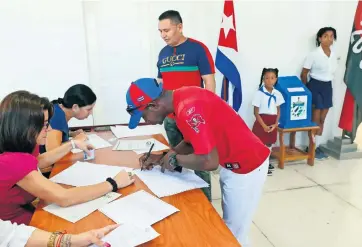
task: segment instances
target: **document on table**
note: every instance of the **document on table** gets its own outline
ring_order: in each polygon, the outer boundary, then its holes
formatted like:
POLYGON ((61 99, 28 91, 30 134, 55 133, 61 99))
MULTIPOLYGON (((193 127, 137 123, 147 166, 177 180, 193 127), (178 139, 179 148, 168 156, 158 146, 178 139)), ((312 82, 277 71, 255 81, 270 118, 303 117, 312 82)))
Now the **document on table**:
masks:
POLYGON ((99 209, 100 213, 101 212, 114 221, 119 224, 126 223, 131 223, 138 226, 146 227, 152 225, 157 222, 179 211, 177 208, 148 193, 142 190, 136 192, 125 197, 115 201, 108 204, 99 209))
MULTIPOLYGON (((133 224, 128 223, 124 223, 103 238, 102 241, 109 243, 113 247, 134 247, 143 244, 156 238, 161 235, 156 232, 153 228, 149 226, 147 227, 143 227, 137 226, 133 224)), ((97 247, 94 244, 90 247, 97 247)))
POLYGON ((189 190, 206 187, 210 187, 204 180, 199 177, 192 171, 187 169, 183 169, 181 173, 177 172, 172 172, 165 169, 165 174, 161 172, 161 166, 156 166, 151 170, 146 170, 142 171, 139 169, 135 170, 135 174, 144 182, 153 193, 159 197, 163 197, 172 195, 184 192, 189 190))
MULTIPOLYGON (((87 135, 88 139, 88 142, 96 148, 94 149, 100 149, 109 147, 113 146, 111 144, 102 138, 100 137, 96 134, 89 134, 91 135, 87 135)), ((74 149, 73 148, 72 153, 78 153, 83 152, 82 150, 78 149, 74 149)))
POLYGON ((161 134, 163 126, 161 125, 154 125, 138 126, 137 128, 133 129, 129 129, 128 126, 122 126, 118 125, 116 126, 111 126, 111 130, 114 135, 118 138, 130 137, 137 136, 147 136, 157 134, 161 134))
POLYGON ((121 194, 113 192, 111 192, 101 197, 91 201, 80 204, 67 207, 61 207, 55 204, 51 204, 43 208, 44 210, 57 216, 73 223, 77 222, 78 221, 87 216, 101 207, 114 200, 121 196, 121 194))
POLYGON ((79 162, 79 161, 70 167, 64 170, 50 179, 52 182, 63 184, 75 186, 85 186, 97 184, 105 181, 109 177, 113 178, 122 170, 129 172, 133 171, 133 168, 113 166, 100 164, 96 164, 85 162, 79 162))
POLYGON ((152 151, 158 151, 165 150, 169 149, 169 147, 160 142, 153 138, 149 138, 151 139, 139 140, 118 140, 113 149, 114 150, 121 151, 128 150, 132 150, 138 153, 139 154, 148 152, 152 144, 154 143, 154 147, 153 147, 152 151))

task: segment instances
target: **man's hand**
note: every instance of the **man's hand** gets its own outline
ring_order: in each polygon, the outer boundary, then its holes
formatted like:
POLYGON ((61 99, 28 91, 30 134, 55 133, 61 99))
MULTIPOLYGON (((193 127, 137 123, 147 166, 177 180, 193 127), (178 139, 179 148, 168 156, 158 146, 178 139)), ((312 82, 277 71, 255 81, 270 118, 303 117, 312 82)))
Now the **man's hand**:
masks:
POLYGON ((172 150, 170 150, 163 158, 160 165, 161 165, 161 172, 164 173, 166 169, 172 172, 173 172, 175 167, 171 166, 169 162, 171 155, 177 154, 176 153, 176 152, 172 150))
POLYGON ((156 165, 160 165, 161 159, 162 161, 163 154, 151 154, 146 161, 147 155, 148 154, 144 154, 139 158, 139 162, 141 169, 145 169, 150 170, 156 165))

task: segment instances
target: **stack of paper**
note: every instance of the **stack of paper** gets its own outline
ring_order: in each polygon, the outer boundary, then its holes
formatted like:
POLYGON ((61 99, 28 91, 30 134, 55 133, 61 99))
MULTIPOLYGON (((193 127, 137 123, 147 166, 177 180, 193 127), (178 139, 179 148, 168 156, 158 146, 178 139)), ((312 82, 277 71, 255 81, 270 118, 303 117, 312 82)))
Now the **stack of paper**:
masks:
POLYGON ((135 174, 148 186, 151 191, 159 197, 169 196, 193 189, 201 188, 209 186, 204 180, 197 176, 194 172, 187 169, 183 169, 181 173, 177 172, 173 172, 166 170, 164 174, 161 171, 161 166, 157 166, 150 170, 145 170, 143 171, 139 170, 135 170, 135 174))
MULTIPOLYGON (((100 149, 109 147, 113 146, 111 144, 100 137, 98 135, 94 134, 89 134, 91 135, 87 135, 88 139, 88 142, 96 148, 94 149, 100 149)), ((72 153, 78 153, 83 152, 82 150, 78 149, 74 149, 73 148, 72 153)))
POLYGON ((139 140, 118 140, 113 149, 114 150, 122 151, 125 150, 132 150, 136 152, 137 154, 146 153, 148 152, 152 144, 154 144, 152 151, 158 151, 165 150, 169 149, 169 147, 158 141, 156 139, 150 138, 151 139, 139 140))
POLYGON ((120 171, 124 170, 128 172, 133 170, 132 168, 124 167, 113 166, 98 164, 94 164, 86 162, 79 162, 79 161, 70 167, 64 170, 50 179, 52 182, 63 184, 75 186, 85 186, 92 185, 104 182, 109 177, 115 177, 120 171))
POLYGON ((114 200, 121 196, 121 194, 113 192, 111 192, 101 197, 91 201, 80 204, 67 207, 61 207, 55 204, 51 204, 43 208, 44 210, 64 219, 74 223, 87 216, 101 207, 114 200))
POLYGON ((119 224, 126 223, 131 223, 138 226, 146 227, 152 225, 157 222, 179 211, 178 209, 171 205, 166 203, 163 201, 142 190, 140 190, 132 194, 120 199, 110 203, 99 209, 103 213, 114 221, 119 224))
POLYGON ((161 134, 162 132, 162 128, 164 128, 160 125, 152 125, 138 126, 137 128, 133 129, 129 129, 128 126, 122 126, 116 125, 118 126, 111 126, 111 130, 114 135, 118 138, 130 137, 137 136, 147 136, 157 134, 161 134))
MULTIPOLYGON (((156 232, 151 226, 146 227, 142 227, 134 225, 130 223, 124 223, 103 238, 102 241, 109 243, 113 247, 134 247, 142 244, 157 238, 160 234, 156 232)), ((91 247, 96 247, 96 245, 91 245, 91 247)))

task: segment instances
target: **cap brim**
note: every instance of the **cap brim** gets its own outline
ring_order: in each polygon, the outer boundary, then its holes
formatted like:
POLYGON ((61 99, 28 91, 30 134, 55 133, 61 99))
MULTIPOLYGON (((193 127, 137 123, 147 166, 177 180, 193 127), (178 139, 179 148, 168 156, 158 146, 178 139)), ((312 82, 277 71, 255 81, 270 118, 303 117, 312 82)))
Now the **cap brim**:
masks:
POLYGON ((129 129, 133 129, 137 127, 142 117, 142 112, 137 110, 131 115, 131 117, 128 125, 129 129))

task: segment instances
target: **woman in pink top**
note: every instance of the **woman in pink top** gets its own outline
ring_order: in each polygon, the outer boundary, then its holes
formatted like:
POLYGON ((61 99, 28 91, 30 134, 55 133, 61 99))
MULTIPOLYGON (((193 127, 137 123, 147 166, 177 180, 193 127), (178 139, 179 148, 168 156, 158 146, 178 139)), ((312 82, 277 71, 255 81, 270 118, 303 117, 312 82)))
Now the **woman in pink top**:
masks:
MULTIPOLYGON (((46 140, 48 125, 53 112, 53 108, 48 99, 37 96, 26 91, 17 91, 6 96, 0 104, 0 217, 1 220, 8 220, 20 224, 29 224, 34 210, 30 203, 37 197, 50 203, 54 203, 63 207, 83 203, 100 197, 110 192, 129 185, 135 181, 126 172, 122 171, 113 178, 110 178, 103 182, 95 185, 66 189, 44 177, 38 170, 38 160, 33 154, 36 145, 44 145, 46 140)), ((79 142, 74 141, 71 145, 78 149, 79 142)))

